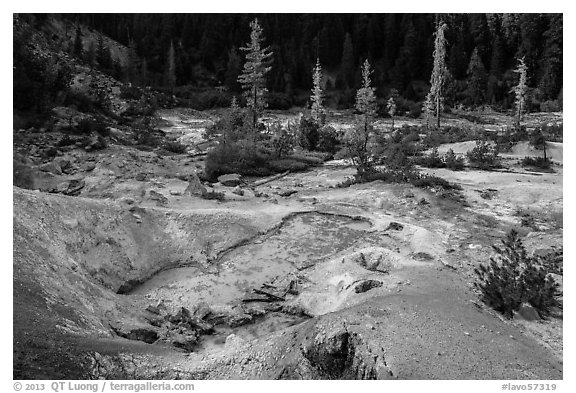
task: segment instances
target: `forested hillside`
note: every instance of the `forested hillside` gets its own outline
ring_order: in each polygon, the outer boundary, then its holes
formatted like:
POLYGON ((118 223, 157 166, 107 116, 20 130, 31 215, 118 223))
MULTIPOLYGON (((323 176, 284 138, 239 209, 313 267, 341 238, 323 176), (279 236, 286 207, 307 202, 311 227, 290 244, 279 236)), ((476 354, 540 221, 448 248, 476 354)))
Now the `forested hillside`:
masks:
MULTIPOLYGON (((342 93, 335 104, 347 105, 346 91, 359 86, 361 62, 367 57, 375 67, 374 82, 380 95, 386 95, 390 87, 397 88, 405 99, 417 101, 422 100, 432 67, 433 33, 436 21, 441 19, 447 23, 448 65, 451 74, 449 103, 469 105, 489 104, 507 109, 511 104, 510 88, 514 81, 513 69, 516 57, 525 57, 529 70, 530 87, 534 89, 532 103, 537 106, 544 101, 558 99, 562 85, 562 32, 563 18, 561 14, 264 14, 258 16, 266 36, 266 42, 274 53, 272 70, 269 77, 269 90, 287 94, 291 100, 298 91, 311 89, 311 73, 317 57, 328 72, 327 89, 342 93)), ((66 18, 89 26, 130 47, 138 60, 131 70, 124 70, 137 83, 163 87, 168 85, 167 69, 171 44, 174 52, 176 86, 188 85, 205 87, 223 85, 233 92, 239 92, 237 77, 241 69, 244 54, 239 50, 249 35, 249 21, 255 17, 249 14, 114 14, 67 14, 66 18)))

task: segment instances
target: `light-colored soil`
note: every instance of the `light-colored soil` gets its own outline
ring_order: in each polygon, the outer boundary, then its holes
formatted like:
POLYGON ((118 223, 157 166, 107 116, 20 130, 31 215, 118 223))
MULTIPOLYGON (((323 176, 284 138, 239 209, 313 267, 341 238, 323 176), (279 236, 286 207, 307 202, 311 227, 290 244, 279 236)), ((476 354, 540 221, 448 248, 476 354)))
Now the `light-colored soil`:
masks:
MULTIPOLYGON (((562 247, 562 166, 554 165, 554 174, 524 171, 517 162, 526 155, 540 154, 522 143, 504 157, 504 170, 490 171, 424 170, 461 185, 468 206, 410 186, 376 182, 341 188, 335 186, 355 171, 343 161, 333 161, 303 173, 295 173, 256 188, 265 195, 258 197, 247 187, 242 197, 231 192, 232 188, 215 184, 212 189, 225 193, 225 201, 205 200, 185 193, 187 175, 198 170, 203 164, 185 155, 160 155, 117 145, 92 155, 96 167, 83 175, 86 185, 78 198, 14 188, 14 319, 15 375, 20 377, 85 376, 111 378, 306 378, 495 379, 562 379, 562 315, 536 322, 504 319, 480 303, 472 287, 474 267, 490 259, 492 248, 510 228, 517 228, 524 237, 527 250, 562 247), (250 323, 237 326, 216 326, 215 334, 203 336, 192 353, 182 353, 166 342, 151 344, 116 337, 113 329, 150 328, 146 307, 160 304, 173 312, 183 306, 192 311, 204 306, 228 318, 251 316, 250 323), (284 298, 273 311, 266 303, 250 301, 254 289, 278 290, 284 298), (45 360, 30 368, 31 350, 43 354, 45 360), (535 219, 532 227, 521 226, 521 215, 527 213, 535 219), (80 371, 72 368, 73 359, 83 359, 80 371), (51 343, 37 345, 48 331, 51 343), (287 198, 279 195, 286 190, 297 191, 287 198), (297 286, 294 292, 281 292, 291 284, 297 286), (148 174, 141 181, 134 178, 140 173, 148 174)), ((212 115, 175 112, 162 113, 167 129, 194 143, 212 115)), ((548 153, 561 165, 562 143, 552 144, 548 153)), ((464 153, 473 141, 439 148, 464 153)), ((46 177, 47 184, 66 176, 46 177)))

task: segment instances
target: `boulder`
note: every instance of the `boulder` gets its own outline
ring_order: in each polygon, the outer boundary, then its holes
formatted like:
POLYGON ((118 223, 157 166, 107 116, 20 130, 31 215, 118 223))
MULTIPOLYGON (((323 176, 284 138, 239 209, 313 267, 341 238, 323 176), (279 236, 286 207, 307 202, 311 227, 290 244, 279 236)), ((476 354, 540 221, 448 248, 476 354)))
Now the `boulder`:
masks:
POLYGON ((355 293, 363 293, 368 291, 374 288, 380 287, 384 284, 381 281, 368 279, 369 280, 364 280, 357 284, 355 288, 355 293))
POLYGON ((236 186, 232 191, 232 193, 236 194, 237 195, 242 196, 244 195, 244 191, 240 186, 236 186))
POLYGON ((537 321, 541 319, 539 314, 537 310, 531 305, 528 303, 522 303, 517 313, 515 313, 515 318, 518 318, 522 319, 526 321, 537 321))
POLYGON ((51 173, 55 175, 62 175, 62 170, 58 163, 54 161, 48 163, 41 166, 40 170, 51 173))
POLYGON ((148 196, 150 200, 156 201, 157 205, 162 206, 163 206, 167 205, 168 201, 168 199, 162 194, 153 190, 148 191, 148 196))
POLYGON ((192 173, 188 178, 188 185, 184 192, 184 193, 189 195, 192 196, 204 196, 207 192, 206 188, 202 185, 201 181, 195 173, 192 173))
POLYGON ((241 175, 237 174, 225 174, 227 175, 222 175, 218 177, 218 181, 224 186, 229 187, 235 187, 241 184, 242 180, 241 175))
POLYGON ((176 347, 184 350, 188 352, 192 352, 197 344, 198 340, 197 334, 193 333, 180 333, 170 332, 171 339, 172 345, 176 347))

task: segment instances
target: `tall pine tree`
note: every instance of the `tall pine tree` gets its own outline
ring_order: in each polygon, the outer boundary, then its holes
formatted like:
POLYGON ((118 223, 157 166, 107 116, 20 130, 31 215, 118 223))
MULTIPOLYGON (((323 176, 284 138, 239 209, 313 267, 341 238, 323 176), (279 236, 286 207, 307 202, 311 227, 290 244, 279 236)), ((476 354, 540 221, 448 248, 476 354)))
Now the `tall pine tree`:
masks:
POLYGON ((486 71, 479 53, 478 48, 475 48, 472 54, 467 71, 467 94, 471 104, 474 106, 482 105, 485 101, 486 89, 486 71))
POLYGON ((323 98, 323 94, 321 85, 322 73, 322 69, 318 58, 316 64, 313 70, 313 85, 311 99, 312 102, 311 107, 311 116, 318 124, 322 124, 324 116, 323 98))
POLYGON ((247 46, 239 49, 247 52, 242 74, 237 78, 241 84, 244 91, 243 93, 246 98, 247 106, 252 109, 253 117, 252 129, 256 129, 258 117, 267 105, 265 96, 267 91, 266 84, 266 75, 271 68, 268 64, 273 53, 267 49, 262 47, 264 40, 263 32, 258 22, 258 19, 254 19, 250 24, 251 30, 250 41, 247 46))
POLYGON ((446 46, 445 31, 448 27, 444 22, 439 23, 435 34, 434 53, 433 52, 434 64, 430 81, 431 87, 425 102, 425 107, 427 118, 427 123, 432 110, 435 112, 438 129, 440 126, 440 115, 443 108, 443 89, 447 74, 448 71, 445 64, 446 50, 446 46))
POLYGON ((525 111, 526 103, 526 97, 528 88, 527 83, 527 66, 524 58, 519 58, 517 68, 513 71, 519 75, 518 84, 512 88, 511 92, 515 94, 516 120, 516 127, 520 127, 522 116, 525 111))

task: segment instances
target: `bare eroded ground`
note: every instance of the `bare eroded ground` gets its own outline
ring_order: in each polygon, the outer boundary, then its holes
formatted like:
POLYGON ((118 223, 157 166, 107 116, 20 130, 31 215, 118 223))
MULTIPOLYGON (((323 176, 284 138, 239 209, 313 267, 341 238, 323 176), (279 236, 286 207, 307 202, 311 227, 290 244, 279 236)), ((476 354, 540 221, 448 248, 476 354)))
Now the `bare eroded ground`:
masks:
MULTIPOLYGON (((520 230, 529 251, 562 247, 562 144, 554 144, 550 153, 555 162, 554 173, 535 173, 521 168, 517 161, 526 155, 540 154, 521 144, 505 157, 505 170, 494 172, 426 170, 463 186, 466 205, 408 185, 394 185, 377 182, 340 188, 334 187, 355 171, 344 162, 333 161, 304 173, 296 173, 258 187, 259 197, 246 187, 243 196, 232 193, 232 188, 216 184, 212 188, 226 194, 225 202, 206 200, 184 193, 188 183, 183 178, 203 165, 186 154, 162 156, 118 145, 90 155, 96 167, 83 174, 86 185, 78 198, 14 188, 14 310, 15 378, 214 378, 218 379, 255 378, 315 379, 320 378, 388 379, 562 379, 562 314, 545 321, 506 320, 481 304, 472 288, 473 268, 493 255, 490 245, 497 243, 511 227, 520 230), (181 308, 188 310, 197 325, 194 336, 184 326, 181 308), (530 227, 521 224, 527 213, 532 218, 530 227)), ((194 142, 206 121, 187 114, 164 114, 167 128, 194 142)), ((469 149, 465 143, 440 148, 462 153, 469 149)), ((46 177, 42 184, 62 179, 46 177)))

